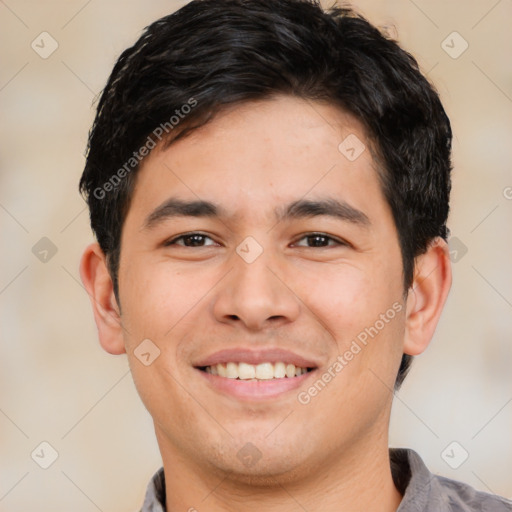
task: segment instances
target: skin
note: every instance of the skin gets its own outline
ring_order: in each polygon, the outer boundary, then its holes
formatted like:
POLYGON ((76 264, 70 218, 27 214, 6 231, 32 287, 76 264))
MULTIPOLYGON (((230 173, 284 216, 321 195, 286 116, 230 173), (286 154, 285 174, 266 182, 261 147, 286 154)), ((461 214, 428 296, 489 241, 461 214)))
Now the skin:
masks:
POLYGON ((127 353, 136 387, 153 420, 165 470, 168 510, 251 511, 339 510, 388 512, 396 510, 402 497, 393 485, 389 464, 388 429, 394 382, 403 352, 415 356, 428 347, 452 281, 446 242, 435 239, 426 253, 416 259, 414 284, 404 295, 400 247, 392 215, 383 195, 364 130, 356 120, 334 106, 279 95, 273 99, 234 106, 218 114, 211 122, 165 149, 157 148, 143 162, 122 232, 118 305, 101 249, 94 243, 86 249, 81 262, 81 277, 89 293, 102 346, 111 354, 127 353), (221 348, 285 348, 317 361, 319 369, 298 389, 267 400, 244 400, 218 392, 193 365, 221 348), (277 220, 274 209, 300 199, 318 200, 333 197, 364 213, 369 221, 366 225, 327 215, 277 220), (307 405, 298 402, 297 393, 308 389, 351 345, 358 335, 396 304, 400 310, 307 405), (223 208, 225 215, 218 217, 173 216, 145 229, 146 218, 169 197, 185 200, 208 200, 223 208), (349 134, 355 134, 367 147, 355 161, 350 161, 337 148, 349 134), (149 366, 142 365, 133 352, 148 337, 160 349, 160 356, 149 366), (254 238, 264 251, 253 263, 247 263, 235 250, 248 235, 254 238), (198 231, 209 238, 199 238, 199 247, 164 243, 182 234, 198 231), (253 465, 244 465, 237 454, 248 442, 255 446, 261 457, 253 465), (334 240, 304 237, 312 232, 331 236, 334 240))

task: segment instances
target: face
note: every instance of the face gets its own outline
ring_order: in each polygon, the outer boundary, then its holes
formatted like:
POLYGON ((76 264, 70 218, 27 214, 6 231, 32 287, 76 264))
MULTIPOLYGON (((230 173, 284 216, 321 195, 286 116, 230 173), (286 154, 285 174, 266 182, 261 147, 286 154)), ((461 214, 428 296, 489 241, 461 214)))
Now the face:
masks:
POLYGON ((248 103, 228 109, 206 125, 164 150, 158 148, 143 162, 123 229, 119 273, 119 296, 124 343, 138 392, 153 418, 161 452, 180 457, 199 471, 212 468, 245 478, 262 479, 286 473, 295 475, 353 455, 386 437, 393 385, 403 350, 405 309, 403 298, 401 254, 394 222, 381 188, 365 134, 359 123, 333 106, 286 97, 248 103))

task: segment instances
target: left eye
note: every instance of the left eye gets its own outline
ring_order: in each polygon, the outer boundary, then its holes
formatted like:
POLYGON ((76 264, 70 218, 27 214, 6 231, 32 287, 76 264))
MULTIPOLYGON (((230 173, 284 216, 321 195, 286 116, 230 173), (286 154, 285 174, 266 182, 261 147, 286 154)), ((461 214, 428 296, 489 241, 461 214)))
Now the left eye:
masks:
POLYGON ((337 245, 343 245, 343 243, 327 235, 320 233, 313 233, 305 236, 298 240, 294 245, 304 247, 325 247, 337 245))
POLYGON ((199 247, 215 245, 216 243, 209 237, 203 234, 199 233, 189 233, 191 234, 182 235, 173 239, 169 241, 164 245, 168 246, 173 245, 178 245, 188 247, 199 247))

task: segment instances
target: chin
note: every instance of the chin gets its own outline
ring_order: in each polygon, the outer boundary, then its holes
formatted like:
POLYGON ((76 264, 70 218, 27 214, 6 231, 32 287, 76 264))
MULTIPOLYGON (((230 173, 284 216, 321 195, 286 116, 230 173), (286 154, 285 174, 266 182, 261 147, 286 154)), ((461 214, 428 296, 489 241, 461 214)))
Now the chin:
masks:
POLYGON ((230 464, 222 470, 230 480, 235 482, 239 485, 253 488, 257 487, 266 488, 278 487, 291 482, 296 482, 308 476, 309 470, 304 470, 305 466, 298 461, 294 462, 289 461, 285 462, 270 461, 264 462, 261 460, 252 467, 245 467, 239 464, 236 465, 230 464))
POLYGON ((289 445, 283 445, 277 446, 261 440, 258 444, 259 448, 253 443, 236 442, 236 446, 228 446, 219 447, 221 452, 213 453, 211 459, 205 462, 210 464, 216 473, 221 474, 237 484, 255 487, 269 487, 278 486, 291 481, 298 481, 308 476, 311 466, 306 460, 304 449, 298 450, 289 445), (292 458, 291 453, 295 454, 292 458))

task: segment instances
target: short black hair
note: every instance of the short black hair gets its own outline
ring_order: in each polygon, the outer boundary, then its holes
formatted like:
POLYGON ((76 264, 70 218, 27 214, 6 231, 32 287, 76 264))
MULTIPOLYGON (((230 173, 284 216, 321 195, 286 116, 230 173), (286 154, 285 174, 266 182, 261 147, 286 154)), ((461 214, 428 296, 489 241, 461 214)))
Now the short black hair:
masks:
MULTIPOLYGON (((121 231, 129 207, 138 167, 145 154, 160 141, 169 144, 210 120, 227 105, 268 98, 281 94, 332 104, 353 115, 364 126, 378 168, 382 190, 393 214, 402 254, 404 295, 412 284, 415 257, 425 252, 433 238, 449 236, 446 224, 449 208, 452 134, 449 121, 435 89, 421 73, 413 57, 352 9, 334 6, 324 11, 317 0, 193 0, 177 11, 156 21, 146 28, 139 40, 119 57, 100 97, 94 122, 89 135, 85 167, 79 186, 89 205, 91 226, 106 257, 117 298, 121 231)), ((412 358, 404 353, 396 383, 398 388, 408 371, 412 358)))

